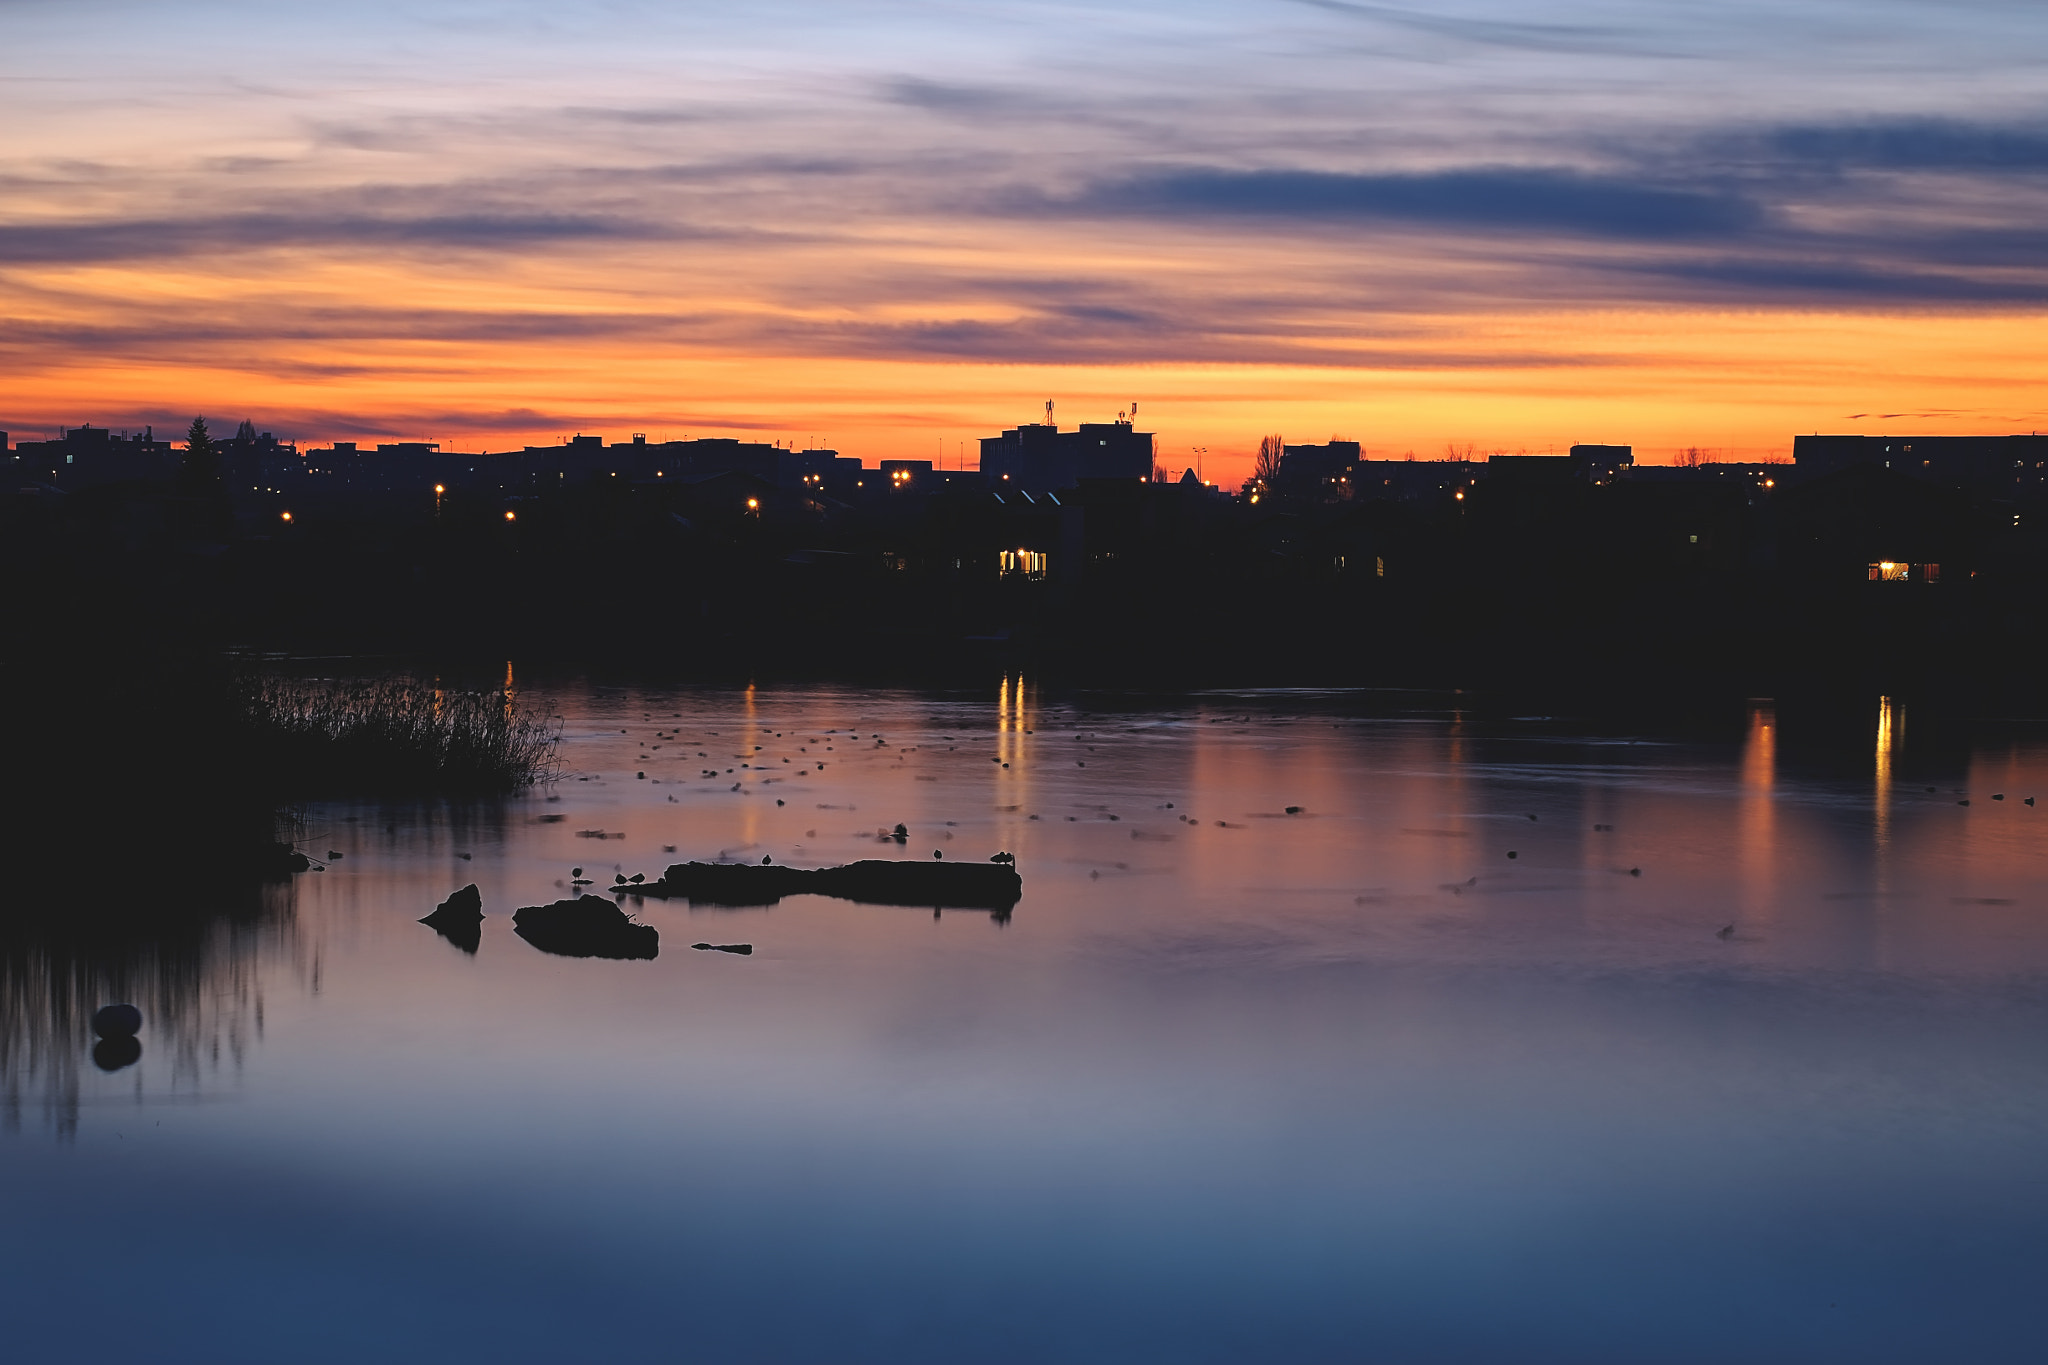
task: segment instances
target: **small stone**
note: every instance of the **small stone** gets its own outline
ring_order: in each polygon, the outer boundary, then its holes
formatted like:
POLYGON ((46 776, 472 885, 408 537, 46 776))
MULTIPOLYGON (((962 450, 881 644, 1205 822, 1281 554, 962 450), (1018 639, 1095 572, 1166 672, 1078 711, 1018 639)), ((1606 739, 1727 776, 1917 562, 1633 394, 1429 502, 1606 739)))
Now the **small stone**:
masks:
POLYGON ((92 1016, 91 1029, 100 1038, 132 1038, 141 1028, 143 1020, 140 1010, 131 1004, 122 1003, 103 1006, 92 1016))

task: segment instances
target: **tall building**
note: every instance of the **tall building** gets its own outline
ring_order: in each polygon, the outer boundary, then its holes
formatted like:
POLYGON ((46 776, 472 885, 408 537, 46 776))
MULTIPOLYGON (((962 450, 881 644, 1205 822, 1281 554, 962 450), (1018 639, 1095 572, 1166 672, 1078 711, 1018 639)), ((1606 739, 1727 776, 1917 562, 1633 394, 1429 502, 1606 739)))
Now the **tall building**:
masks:
POLYGON ((1998 436, 1904 436, 1815 434, 1794 437, 1794 461, 1802 480, 1863 465, 1877 466, 1942 486, 1994 497, 2037 498, 2048 495, 2048 435, 2036 434, 1998 436))
POLYGON ((1026 424, 980 441, 980 468, 995 488, 1013 487, 1031 491, 1055 491, 1074 487, 1083 479, 1150 479, 1153 470, 1154 440, 1152 433, 1137 431, 1129 419, 1103 424, 1082 424, 1075 431, 1061 432, 1053 423, 1026 424))
POLYGON ((1334 440, 1321 444, 1285 444, 1272 491, 1276 494, 1335 501, 1348 500, 1352 495, 1351 483, 1361 460, 1361 445, 1355 441, 1334 440))

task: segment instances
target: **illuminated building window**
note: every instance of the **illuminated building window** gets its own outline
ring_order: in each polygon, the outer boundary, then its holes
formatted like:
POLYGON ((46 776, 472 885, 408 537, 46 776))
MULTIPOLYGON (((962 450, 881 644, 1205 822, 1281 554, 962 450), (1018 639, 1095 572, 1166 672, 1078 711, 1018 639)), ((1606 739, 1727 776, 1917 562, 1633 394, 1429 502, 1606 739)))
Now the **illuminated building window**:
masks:
POLYGON ((1941 577, 1941 566, 1937 563, 1914 564, 1903 561, 1882 561, 1868 565, 1867 574, 1869 581, 1897 582, 1914 581, 1937 584, 1941 577))
POLYGON ((1018 574, 1030 579, 1043 579, 1046 575, 1047 557, 1045 553, 1021 549, 999 551, 1000 572, 1005 575, 1018 574))
POLYGON ((1937 583, 1940 579, 1940 565, 1936 563, 1929 563, 1922 566, 1922 581, 1929 583, 1937 583))

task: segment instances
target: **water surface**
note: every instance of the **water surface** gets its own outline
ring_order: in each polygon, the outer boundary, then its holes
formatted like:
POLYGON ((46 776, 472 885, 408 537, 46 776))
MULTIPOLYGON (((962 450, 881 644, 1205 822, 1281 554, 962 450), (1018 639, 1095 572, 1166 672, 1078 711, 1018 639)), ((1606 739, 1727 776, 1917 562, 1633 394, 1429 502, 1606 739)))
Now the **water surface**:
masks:
POLYGON ((1585 735, 1540 719, 1477 725, 1438 700, 1310 694, 1047 698, 1016 678, 987 693, 535 688, 567 718, 562 781, 486 806, 323 804, 307 812, 311 843, 342 856, 189 934, 82 962, 18 948, 7 955, 0 1043, 0 1341, 11 1358, 857 1361, 2000 1361, 2038 1358, 2048 1257, 2048 808, 2048 747, 2022 728, 1919 755, 1899 706, 1875 707, 1863 751, 1812 765, 1787 762, 1768 704, 1735 742, 1585 735), (513 936, 511 910, 569 895, 572 867, 602 885, 691 857, 824 865, 861 857, 981 859, 1013 851, 1026 891, 1010 915, 793 898, 750 911, 624 899, 662 938, 651 963, 560 958, 513 936), (113 990, 148 1012, 140 1063, 102 1073, 82 1019, 113 990), (464 882, 479 885, 488 917, 473 955, 414 922, 464 882), (691 950, 697 941, 752 944, 751 957, 691 950))

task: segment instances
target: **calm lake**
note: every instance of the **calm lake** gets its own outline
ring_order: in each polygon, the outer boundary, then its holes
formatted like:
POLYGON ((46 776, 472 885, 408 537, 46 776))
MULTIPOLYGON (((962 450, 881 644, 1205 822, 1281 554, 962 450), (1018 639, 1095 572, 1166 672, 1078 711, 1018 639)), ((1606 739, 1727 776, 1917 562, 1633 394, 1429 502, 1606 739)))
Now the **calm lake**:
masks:
MULTIPOLYGON (((307 846, 341 856, 174 944, 132 945, 85 966, 13 949, 0 982, 0 1355, 19 1361, 790 1361, 1992 1362, 2040 1360, 2048 1311, 2048 734, 2018 725, 1923 755, 1905 709, 1873 699, 1860 750, 1805 763, 1766 702, 1727 740, 1585 735, 1541 718, 1473 724, 1440 696, 1261 693, 1139 700, 1040 691, 1015 677, 979 693, 527 686, 521 697, 566 718, 561 780, 485 806, 322 804, 307 811, 307 846), (652 962, 552 957, 513 934, 513 910, 689 858, 818 865, 935 854, 966 861, 1014 852, 1025 894, 1009 915, 801 897, 747 910, 624 899, 661 937, 652 962), (140 1061, 101 1071, 85 1018, 121 997, 143 1007, 140 1061), (473 955, 415 921, 472 881, 488 915, 473 955)), ((70 904, 89 894, 47 867, 19 892, 70 904)))

